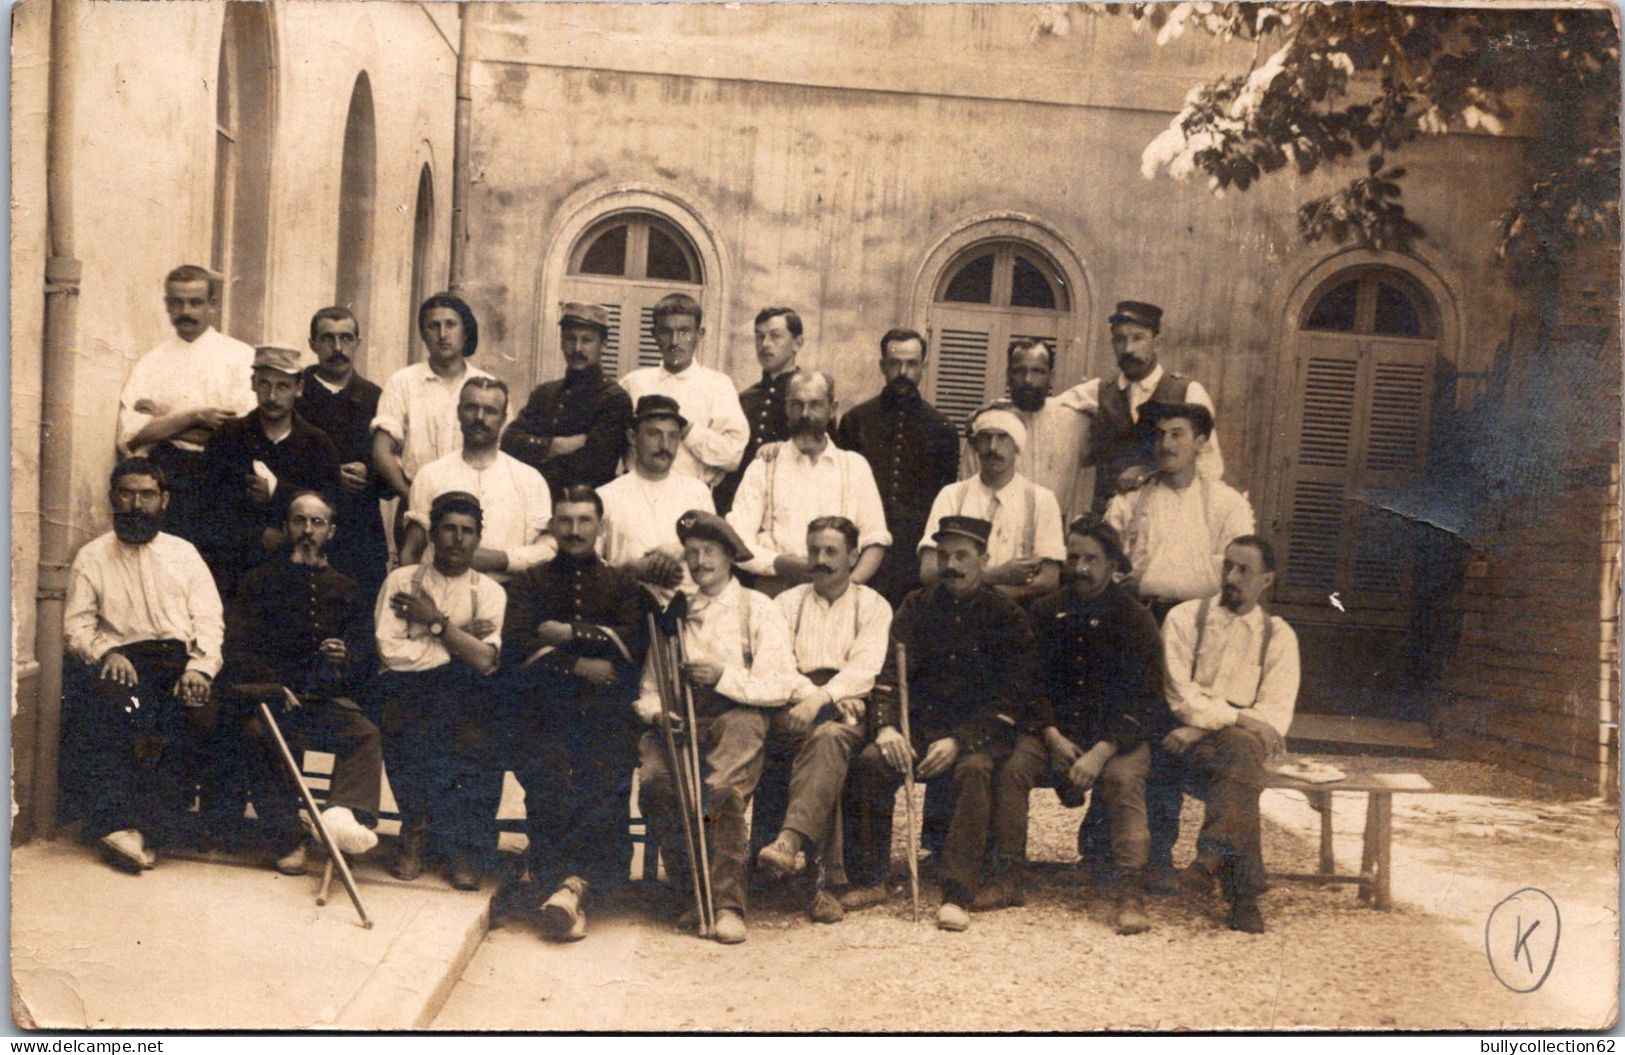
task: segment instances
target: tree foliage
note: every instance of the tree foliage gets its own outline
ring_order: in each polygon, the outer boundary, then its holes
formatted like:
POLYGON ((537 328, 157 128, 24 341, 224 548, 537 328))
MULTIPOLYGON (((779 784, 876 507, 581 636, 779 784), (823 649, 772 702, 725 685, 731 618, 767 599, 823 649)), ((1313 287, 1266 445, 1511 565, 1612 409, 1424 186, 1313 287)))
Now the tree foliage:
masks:
MULTIPOLYGON (((1190 31, 1253 46, 1249 69, 1194 85, 1177 117, 1144 150, 1141 170, 1149 179, 1162 170, 1178 180, 1202 172, 1214 193, 1247 189, 1266 175, 1290 169, 1303 176, 1337 163, 1357 164, 1354 175, 1335 191, 1301 204, 1297 219, 1303 237, 1402 250, 1426 233, 1404 210, 1402 187, 1407 170, 1394 159, 1418 139, 1465 129, 1505 135, 1513 121, 1526 140, 1525 182, 1496 219, 1501 254, 1518 273, 1547 269, 1583 239, 1617 235, 1619 218, 1619 34, 1607 10, 1546 9, 1526 10, 1417 7, 1377 3, 1180 3, 1084 4, 1084 12, 1131 18, 1136 31, 1155 33, 1159 45, 1190 31)), ((1037 10, 1033 33, 1065 35, 1073 8, 1053 4, 1037 10)))

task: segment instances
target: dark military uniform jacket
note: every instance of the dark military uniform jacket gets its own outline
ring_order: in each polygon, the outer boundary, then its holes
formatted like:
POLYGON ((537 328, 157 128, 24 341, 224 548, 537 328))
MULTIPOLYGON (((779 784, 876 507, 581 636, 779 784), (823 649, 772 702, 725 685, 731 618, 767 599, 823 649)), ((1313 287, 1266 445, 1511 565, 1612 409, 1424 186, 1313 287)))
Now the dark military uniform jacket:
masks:
POLYGON ((501 450, 541 472, 553 492, 572 483, 600 487, 613 479, 626 450, 628 429, 632 423, 632 404, 627 391, 604 375, 601 368, 594 366, 536 386, 525 406, 503 434, 501 450), (559 436, 586 435, 585 445, 573 452, 544 460, 545 440, 559 436))
POLYGON ((283 553, 246 574, 227 608, 223 651, 224 667, 218 680, 222 684, 279 683, 303 698, 356 698, 376 666, 372 625, 372 602, 352 580, 331 567, 296 564, 283 553), (318 653, 322 640, 340 637, 346 644, 347 658, 337 664, 318 653))
POLYGON ((387 546, 379 506, 380 500, 392 496, 372 467, 373 434, 369 425, 376 415, 381 391, 379 386, 355 373, 338 393, 330 391, 317 379, 315 366, 305 370, 303 391, 295 406, 297 413, 331 440, 337 450, 339 464, 360 462, 368 466, 367 484, 361 491, 350 493, 335 485, 328 496, 337 502, 337 531, 327 550, 328 561, 338 570, 356 580, 366 590, 377 590, 387 573, 387 546))
POLYGON ((1037 690, 1030 715, 1031 731, 1037 733, 1052 725, 1084 750, 1103 740, 1112 742, 1120 754, 1132 751, 1143 741, 1159 739, 1175 725, 1163 693, 1161 637, 1153 614, 1115 582, 1094 598, 1084 600, 1069 586, 1033 600, 1030 611, 1037 647, 1037 690))
POLYGON ((563 553, 549 561, 535 566, 510 579, 506 586, 508 600, 502 635, 502 660, 521 680, 530 675, 565 677, 578 703, 626 705, 635 699, 648 641, 646 615, 651 609, 649 595, 628 572, 605 564, 594 552, 580 559, 563 553), (570 672, 577 658, 608 659, 615 667, 618 679, 614 686, 598 686, 570 672), (542 642, 537 627, 548 620, 571 624, 573 638, 549 649, 542 642))

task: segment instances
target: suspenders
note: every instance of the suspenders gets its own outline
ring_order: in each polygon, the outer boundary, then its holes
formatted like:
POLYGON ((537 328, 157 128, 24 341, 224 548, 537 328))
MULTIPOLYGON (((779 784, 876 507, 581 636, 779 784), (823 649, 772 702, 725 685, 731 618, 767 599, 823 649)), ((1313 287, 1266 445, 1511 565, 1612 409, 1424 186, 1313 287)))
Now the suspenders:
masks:
MULTIPOLYGON (((479 617, 479 604, 477 587, 479 579, 479 573, 470 569, 470 575, 469 588, 471 604, 471 619, 476 621, 479 617)), ((422 592, 423 581, 429 565, 425 563, 420 563, 412 578, 413 592, 422 592)))
MULTIPOLYGON (((765 487, 765 500, 762 526, 771 536, 775 513, 776 478, 779 468, 779 456, 784 454, 784 447, 780 446, 778 454, 767 464, 765 487)), ((847 500, 850 493, 850 463, 848 459, 840 456, 841 452, 837 449, 836 460, 840 468, 840 498, 837 511, 844 516, 847 511, 847 500)))
MULTIPOLYGON (((1022 481, 1025 512, 1025 522, 1021 547, 1015 556, 1019 558, 1031 557, 1035 554, 1036 534, 1036 489, 1031 481, 1023 477, 1022 481)), ((956 514, 963 514, 965 502, 969 487, 960 492, 958 509, 954 510, 956 514)))
MULTIPOLYGON (((1189 680, 1195 683, 1197 663, 1205 631, 1206 620, 1210 609, 1212 597, 1203 597, 1199 603, 1196 619, 1196 639, 1192 654, 1189 680)), ((1267 610, 1260 606, 1263 616, 1263 627, 1259 655, 1259 681, 1254 694, 1254 701, 1248 707, 1254 706, 1263 681, 1265 661, 1273 630, 1273 619, 1267 610)))

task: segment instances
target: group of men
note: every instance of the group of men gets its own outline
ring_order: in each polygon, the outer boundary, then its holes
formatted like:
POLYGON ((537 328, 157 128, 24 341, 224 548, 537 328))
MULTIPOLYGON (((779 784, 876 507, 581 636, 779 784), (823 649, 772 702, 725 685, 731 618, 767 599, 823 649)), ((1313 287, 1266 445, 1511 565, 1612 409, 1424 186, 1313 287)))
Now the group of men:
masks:
POLYGON ((1145 892, 1224 890, 1232 928, 1262 931, 1258 796, 1291 719, 1299 675, 1295 635, 1260 605, 1276 565, 1245 498, 1224 482, 1208 394, 1157 363, 1160 308, 1124 301, 1108 319, 1120 373, 1051 396, 1055 350, 1026 338, 1008 348, 1009 399, 982 409, 961 434, 919 391, 929 347, 918 331, 892 328, 879 341, 882 392, 839 417, 835 379, 798 363, 805 327, 793 309, 767 307, 753 321, 763 380, 743 391, 695 358, 706 336, 699 303, 672 293, 652 310, 660 363, 610 380, 600 364, 611 321, 600 305, 563 303, 558 319, 565 376, 538 386, 515 416, 506 384, 468 361, 478 348, 478 320, 458 296, 435 294, 417 312, 426 357, 376 386, 355 371, 364 336, 348 309, 324 307, 310 321, 311 367, 294 347, 246 347, 214 330, 215 280, 189 265, 169 274, 164 298, 176 335, 139 361, 121 396, 112 531, 86 544, 74 561, 67 612, 66 784, 111 863, 135 873, 153 866, 191 805, 240 816, 245 797, 273 838, 279 871, 303 873, 307 845, 264 711, 294 745, 335 752, 325 824, 347 853, 373 847, 384 772, 402 817, 393 874, 411 881, 438 855, 453 887, 475 889, 494 846, 503 771, 525 789, 528 873, 541 890, 544 932, 561 941, 586 934, 585 895, 628 880, 626 812, 636 771, 641 809, 678 901, 697 867, 708 868, 717 941, 743 942, 751 862, 766 881, 802 876, 811 918, 826 923, 890 897, 894 800, 908 773, 927 786, 922 834, 942 890, 938 926, 963 931, 972 912, 1022 904, 1029 793, 1051 787, 1071 806, 1097 792, 1079 830, 1079 852, 1114 883, 1119 933, 1146 931, 1145 892), (707 857, 687 860, 683 795, 666 737, 686 738, 702 762, 698 811, 707 857), (1175 874, 1171 854, 1187 787, 1207 802, 1195 861, 1175 874), (652 646, 674 637, 692 720, 674 709, 652 646))

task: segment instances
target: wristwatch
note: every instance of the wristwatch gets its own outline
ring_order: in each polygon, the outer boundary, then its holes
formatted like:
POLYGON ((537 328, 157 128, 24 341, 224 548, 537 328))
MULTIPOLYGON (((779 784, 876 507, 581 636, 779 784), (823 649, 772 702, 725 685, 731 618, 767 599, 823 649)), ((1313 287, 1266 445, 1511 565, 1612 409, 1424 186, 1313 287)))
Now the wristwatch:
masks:
POLYGON ((447 626, 444 620, 437 620, 429 624, 428 630, 431 635, 437 637, 441 637, 446 632, 447 626))

